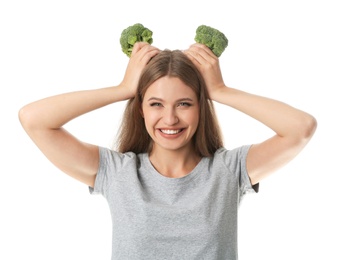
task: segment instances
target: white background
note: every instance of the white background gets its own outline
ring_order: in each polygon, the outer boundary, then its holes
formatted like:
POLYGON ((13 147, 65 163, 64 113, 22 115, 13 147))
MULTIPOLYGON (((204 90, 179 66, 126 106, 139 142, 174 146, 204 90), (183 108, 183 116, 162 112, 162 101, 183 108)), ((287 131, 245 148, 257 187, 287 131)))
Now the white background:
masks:
MULTIPOLYGON (((185 49, 193 42, 196 27, 204 23, 223 31, 229 40, 229 45, 220 58, 224 79, 229 86, 280 100, 313 114, 318 119, 318 129, 312 140, 302 153, 287 166, 261 183, 260 194, 247 196, 240 207, 239 228, 239 259, 248 260, 339 259, 338 246, 338 151, 338 104, 339 70, 338 9, 333 1, 294 0, 276 1, 263 0, 197 1, 90 1, 79 0, 39 1, 7 0, 0 3, 0 106, 1 129, 0 142, 1 147, 0 232, 0 259, 50 259, 110 259, 111 228, 110 215, 106 202, 102 197, 89 195, 87 187, 62 173, 51 164, 34 145, 20 126, 17 116, 18 110, 25 104, 44 97, 65 92, 117 85, 121 80, 129 58, 121 51, 119 41, 121 30, 139 21, 153 31, 154 45, 162 49, 185 49)), ((84 141, 104 146, 110 146, 119 125, 124 103, 111 105, 83 116, 68 124, 67 129, 84 141)), ((258 122, 226 107, 217 105, 218 115, 224 132, 226 147, 231 148, 244 144, 259 142, 273 133, 258 122)))

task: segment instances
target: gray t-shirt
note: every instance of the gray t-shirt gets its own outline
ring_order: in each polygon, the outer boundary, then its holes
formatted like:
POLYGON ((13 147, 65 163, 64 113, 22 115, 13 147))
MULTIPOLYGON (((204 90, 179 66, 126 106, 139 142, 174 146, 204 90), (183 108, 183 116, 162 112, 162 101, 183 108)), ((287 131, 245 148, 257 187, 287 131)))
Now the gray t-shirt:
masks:
POLYGON ((154 260, 186 260, 201 259, 216 260, 236 260, 238 255, 237 250, 237 224, 239 204, 244 194, 255 191, 251 185, 246 168, 246 158, 249 145, 230 150, 221 147, 212 158, 203 158, 191 173, 181 178, 169 178, 158 173, 149 160, 148 154, 118 153, 100 146, 100 163, 94 189, 90 188, 91 194, 101 194, 107 199, 111 213, 113 230, 112 237, 112 259, 125 260, 154 260))

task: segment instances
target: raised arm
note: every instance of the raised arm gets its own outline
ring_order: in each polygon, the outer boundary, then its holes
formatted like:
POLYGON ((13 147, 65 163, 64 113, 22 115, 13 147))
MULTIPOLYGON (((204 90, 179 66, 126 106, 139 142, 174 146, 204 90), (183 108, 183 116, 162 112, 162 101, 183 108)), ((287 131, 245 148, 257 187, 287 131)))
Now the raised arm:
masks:
POLYGON ((48 159, 62 171, 76 179, 92 187, 94 186, 95 178, 99 163, 99 155, 97 146, 83 142, 79 140, 64 129, 63 125, 75 118, 86 113, 116 102, 125 100, 134 97, 135 92, 139 76, 142 70, 151 58, 158 53, 158 49, 145 43, 140 43, 135 45, 123 81, 117 86, 91 90, 72 92, 49 97, 29 104, 20 109, 19 114, 19 118, 22 125, 29 136, 48 159))
POLYGON ((304 147, 309 141, 313 135, 316 129, 317 123, 315 118, 307 113, 282 102, 268 98, 248 93, 232 88, 226 86, 223 81, 218 59, 206 46, 199 44, 194 44, 186 52, 204 76, 211 99, 217 102, 227 105, 244 113, 259 121, 273 130, 276 134, 272 137, 260 143, 252 145, 249 151, 247 159, 247 168, 249 176, 253 185, 257 183, 261 180, 293 159, 304 147))

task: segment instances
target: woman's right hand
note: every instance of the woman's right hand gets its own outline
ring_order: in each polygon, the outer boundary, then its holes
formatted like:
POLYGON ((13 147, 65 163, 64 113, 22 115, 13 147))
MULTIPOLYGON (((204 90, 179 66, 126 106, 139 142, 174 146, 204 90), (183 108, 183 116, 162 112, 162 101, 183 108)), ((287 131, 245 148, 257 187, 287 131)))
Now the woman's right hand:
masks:
POLYGON ((140 76, 144 68, 148 63, 151 59, 153 57, 161 51, 159 49, 145 42, 137 42, 134 46, 125 74, 120 86, 128 92, 127 94, 129 98, 133 98, 135 95, 137 89, 140 76))

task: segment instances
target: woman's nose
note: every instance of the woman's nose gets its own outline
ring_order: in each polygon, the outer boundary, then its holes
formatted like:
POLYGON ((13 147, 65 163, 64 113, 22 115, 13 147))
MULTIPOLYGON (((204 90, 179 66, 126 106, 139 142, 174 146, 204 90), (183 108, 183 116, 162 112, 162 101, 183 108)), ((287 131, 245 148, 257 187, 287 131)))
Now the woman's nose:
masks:
POLYGON ((163 116, 163 120, 166 125, 174 125, 179 122, 179 120, 174 109, 166 109, 164 112, 163 116))

